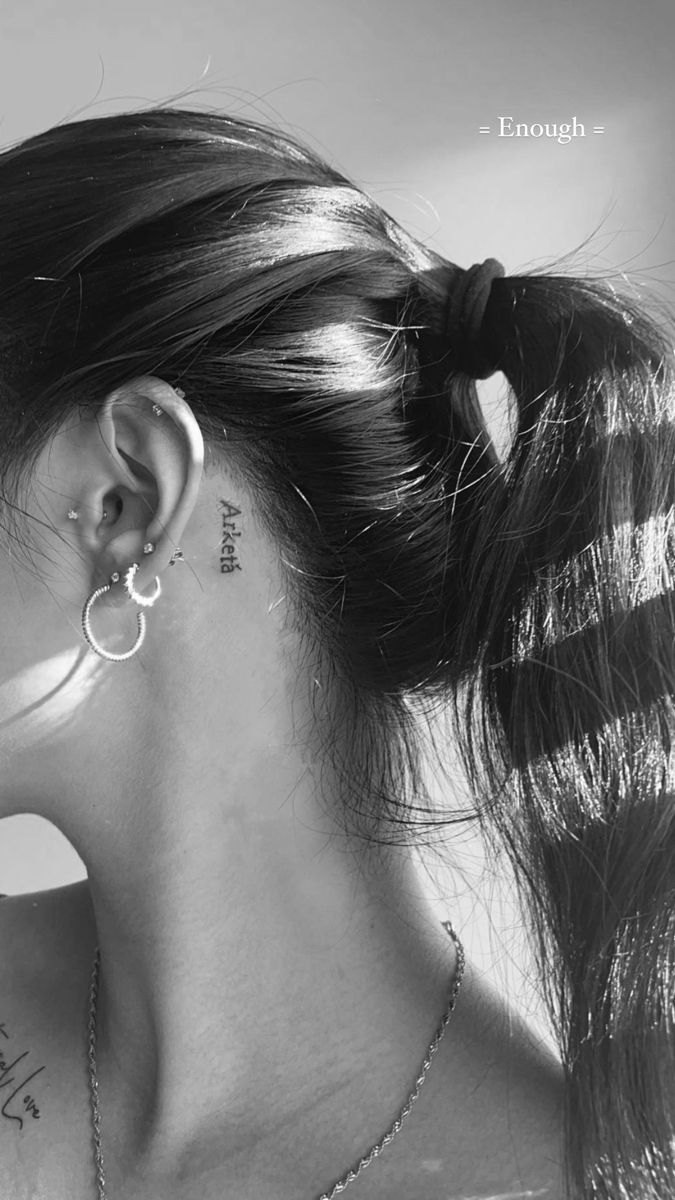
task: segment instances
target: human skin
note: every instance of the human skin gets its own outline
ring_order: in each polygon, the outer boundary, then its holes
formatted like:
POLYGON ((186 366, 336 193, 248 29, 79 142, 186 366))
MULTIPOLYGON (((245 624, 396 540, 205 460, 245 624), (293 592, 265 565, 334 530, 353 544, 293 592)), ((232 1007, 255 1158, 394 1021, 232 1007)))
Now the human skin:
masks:
MULTIPOLYGON (((104 1154, 119 1195, 186 1194, 206 1169, 245 1186, 274 1184, 276 1197, 316 1194, 347 1171, 380 1137, 406 1099, 447 1002, 456 962, 452 943, 427 907, 410 854, 390 847, 374 857, 363 843, 345 837, 335 816, 341 797, 329 794, 308 740, 311 689, 322 684, 304 672, 296 638, 284 621, 286 600, 274 548, 262 533, 250 499, 227 467, 227 455, 210 456, 190 406, 162 380, 148 375, 112 392, 96 418, 74 413, 45 446, 25 486, 25 544, 4 531, 0 545, 0 816, 29 811, 51 820, 74 845, 89 875, 75 890, 87 961, 98 943, 102 964, 98 1009, 97 1060, 105 1122, 104 1154), (132 561, 141 564, 134 586, 148 594, 159 576, 163 593, 147 614, 148 632, 140 653, 122 665, 101 660, 84 642, 79 621, 84 599, 115 570, 123 572, 132 561), (236 537, 236 570, 222 570, 223 547, 236 537), (178 544, 185 561, 169 565, 178 544)), ((457 1170, 458 1147, 440 1131, 453 1110, 463 1113, 455 1131, 467 1151, 468 1095, 487 1114, 479 1089, 488 1069, 481 1055, 495 1016, 469 968, 458 1008, 429 1074, 425 1136, 444 1143, 434 1171, 447 1179, 457 1170)), ((100 642, 119 653, 135 640, 135 612, 118 585, 95 604, 91 621, 100 642)), ((497 1103, 499 1058, 522 1054, 521 1041, 489 1034, 497 1103)), ((551 1097, 550 1065, 541 1065, 543 1095, 551 1097)), ((371 1190, 359 1195, 380 1197, 373 1165, 371 1190)))

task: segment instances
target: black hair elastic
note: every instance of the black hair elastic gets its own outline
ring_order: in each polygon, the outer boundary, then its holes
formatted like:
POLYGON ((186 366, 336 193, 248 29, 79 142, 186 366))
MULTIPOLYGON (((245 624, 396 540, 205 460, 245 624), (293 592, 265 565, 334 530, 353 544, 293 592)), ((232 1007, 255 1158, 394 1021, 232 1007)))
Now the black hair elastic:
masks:
POLYGON ((494 279, 505 276, 505 269, 499 261, 489 257, 481 263, 476 263, 460 273, 450 292, 446 309, 445 336, 449 343, 453 359, 462 372, 475 379, 486 378, 497 370, 494 352, 490 353, 485 343, 483 320, 494 279))

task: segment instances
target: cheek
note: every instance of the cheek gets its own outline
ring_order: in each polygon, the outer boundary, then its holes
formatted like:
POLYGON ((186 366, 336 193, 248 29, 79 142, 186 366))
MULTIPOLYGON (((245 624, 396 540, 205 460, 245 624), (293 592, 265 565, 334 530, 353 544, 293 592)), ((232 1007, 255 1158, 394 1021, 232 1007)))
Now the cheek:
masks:
POLYGON ((76 650, 79 614, 75 606, 26 568, 0 554, 0 685, 27 670, 68 650, 76 650))
MULTIPOLYGON (((74 766, 82 761, 84 749, 92 742, 90 727, 96 722, 102 692, 106 691, 93 654, 89 655, 78 648, 37 661, 12 675, 5 674, 0 683, 0 818, 22 812, 33 812, 49 817, 52 804, 59 802, 61 788, 65 782, 69 787, 74 766)), ((98 748, 100 738, 93 741, 98 748)))
MULTIPOLYGON (((46 515, 41 518, 32 511, 31 518, 12 533, 3 522, 0 531, 0 686, 28 671, 31 679, 29 691, 34 700, 39 687, 31 670, 68 652, 74 652, 81 643, 81 609, 85 601, 86 582, 81 558, 74 543, 50 527, 46 515)), ((53 686, 59 666, 45 666, 45 691, 53 686)))
POLYGON ((93 657, 80 647, 37 660, 12 673, 3 669, 0 673, 0 756, 33 746, 38 743, 54 745, 64 739, 76 736, 74 722, 84 713, 101 681, 101 676, 93 657))
POLYGON ((96 657, 89 653, 81 633, 81 607, 59 591, 59 580, 43 581, 37 572, 38 556, 31 564, 21 562, 2 545, 0 549, 0 758, 7 762, 7 755, 36 745, 58 741, 90 697, 97 678, 96 657))

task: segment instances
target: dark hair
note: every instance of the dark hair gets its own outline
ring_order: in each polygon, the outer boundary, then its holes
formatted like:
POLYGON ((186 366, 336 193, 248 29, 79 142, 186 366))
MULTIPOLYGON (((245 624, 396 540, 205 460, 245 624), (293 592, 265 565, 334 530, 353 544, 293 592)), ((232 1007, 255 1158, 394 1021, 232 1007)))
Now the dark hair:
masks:
POLYGON ((358 187, 287 133, 222 114, 164 107, 58 125, 0 154, 1 454, 5 509, 18 518, 20 481, 49 434, 76 405, 94 410, 110 390, 138 374, 158 373, 185 391, 213 455, 239 474, 279 552, 297 625, 322 685, 314 694, 324 754, 340 774, 350 828, 383 843, 438 828, 422 772, 419 730, 443 705, 451 709, 456 739, 481 819, 510 849, 527 910, 567 1079, 567 1161, 571 1196, 663 1199, 674 1194, 675 818, 672 763, 674 668, 675 389, 672 332, 642 305, 597 280, 534 272, 495 280, 484 325, 508 385, 514 428, 512 446, 502 459, 491 440, 475 390, 443 338, 443 314, 458 268, 407 233, 358 187))

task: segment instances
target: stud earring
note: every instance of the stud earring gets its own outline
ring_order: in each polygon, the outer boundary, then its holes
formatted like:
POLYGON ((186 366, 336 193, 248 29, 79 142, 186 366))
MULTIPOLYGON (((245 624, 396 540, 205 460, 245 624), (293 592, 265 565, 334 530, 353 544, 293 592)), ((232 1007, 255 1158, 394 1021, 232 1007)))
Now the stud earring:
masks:
MULTIPOLYGON (((152 407, 152 411, 154 415, 159 416, 163 416, 164 411, 159 404, 153 403, 152 407)), ((174 390, 175 394, 184 399, 185 397, 185 392, 181 387, 176 387, 172 390, 174 390)))
POLYGON ((169 566, 173 566, 178 561, 184 561, 184 556, 182 550, 177 546, 173 553, 169 562, 169 566))
POLYGON ((79 517, 79 513, 74 509, 72 508, 68 511, 67 516, 69 520, 77 520, 79 517))
POLYGON ((143 548, 143 554, 149 554, 155 551, 155 545, 151 542, 147 542, 143 548))

